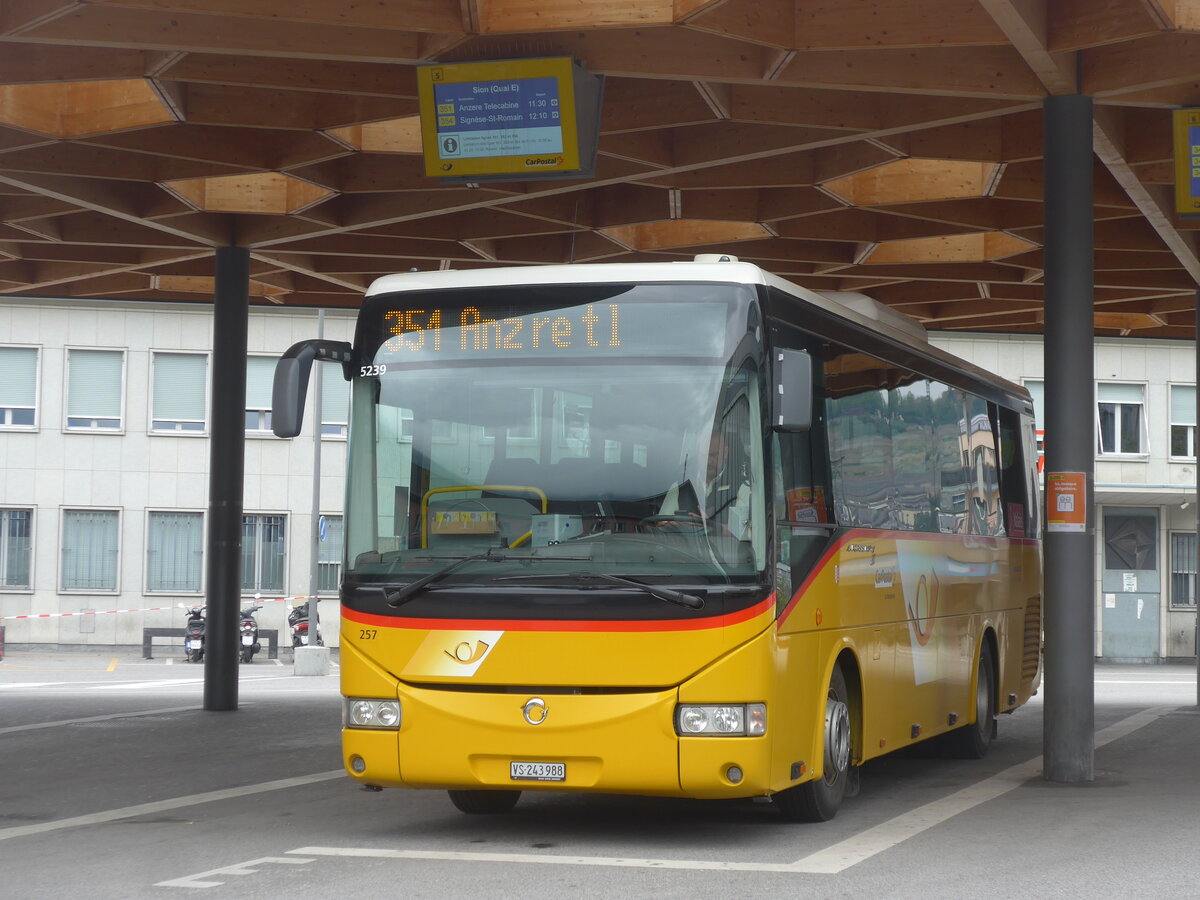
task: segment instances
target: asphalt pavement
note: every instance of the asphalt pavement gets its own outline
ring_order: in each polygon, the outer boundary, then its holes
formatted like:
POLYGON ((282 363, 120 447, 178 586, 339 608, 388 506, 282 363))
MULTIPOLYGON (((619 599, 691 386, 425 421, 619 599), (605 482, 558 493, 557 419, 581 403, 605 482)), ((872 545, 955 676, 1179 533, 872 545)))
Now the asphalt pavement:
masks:
POLYGON ((214 897, 606 897, 721 898, 776 894, 806 897, 1191 898, 1199 896, 1200 726, 1194 666, 1097 666, 1095 781, 1060 785, 1041 779, 1042 706, 1040 697, 1002 721, 988 759, 968 762, 911 752, 872 762, 862 769, 862 789, 831 822, 815 825, 785 824, 764 801, 711 802, 616 796, 527 793, 509 816, 464 816, 438 791, 362 791, 340 773, 337 665, 329 676, 295 676, 289 660, 258 659, 241 667, 237 711, 203 711, 203 669, 174 658, 144 659, 95 651, 10 651, 0 663, 0 896, 20 900, 86 895, 91 900, 198 895, 214 897))

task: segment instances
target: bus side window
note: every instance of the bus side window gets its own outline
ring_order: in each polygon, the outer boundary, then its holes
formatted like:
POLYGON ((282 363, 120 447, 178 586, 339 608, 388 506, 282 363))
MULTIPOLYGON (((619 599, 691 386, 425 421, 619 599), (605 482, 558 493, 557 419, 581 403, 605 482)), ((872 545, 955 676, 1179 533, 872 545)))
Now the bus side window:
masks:
POLYGON ((1006 532, 1009 536, 1018 538, 1031 537, 1036 533, 1036 522, 1031 519, 1032 504, 1028 494, 1029 486, 1026 470, 1020 413, 1006 408, 999 408, 998 413, 999 434, 1000 490, 1006 532))
POLYGON ((1000 507, 1000 493, 996 439, 987 402, 974 396, 966 396, 966 432, 964 436, 964 466, 968 474, 968 484, 971 533, 985 535, 999 535, 1004 533, 1000 507))
POLYGON ((934 464, 938 493, 937 510, 938 530, 943 533, 962 534, 967 532, 967 504, 968 488, 962 446, 963 436, 966 432, 965 411, 965 398, 961 391, 936 381, 930 383, 933 416, 934 464))

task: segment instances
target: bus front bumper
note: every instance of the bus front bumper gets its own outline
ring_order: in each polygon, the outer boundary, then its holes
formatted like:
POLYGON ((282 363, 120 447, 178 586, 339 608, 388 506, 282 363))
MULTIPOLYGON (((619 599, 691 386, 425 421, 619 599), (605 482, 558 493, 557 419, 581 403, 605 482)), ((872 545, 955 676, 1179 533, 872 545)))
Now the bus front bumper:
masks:
POLYGON ((769 747, 764 737, 678 737, 673 726, 678 690, 592 694, 513 693, 442 690, 401 685, 401 723, 398 731, 343 728, 343 755, 348 774, 362 783, 390 787, 580 791, 716 798, 757 796, 769 792, 769 747))

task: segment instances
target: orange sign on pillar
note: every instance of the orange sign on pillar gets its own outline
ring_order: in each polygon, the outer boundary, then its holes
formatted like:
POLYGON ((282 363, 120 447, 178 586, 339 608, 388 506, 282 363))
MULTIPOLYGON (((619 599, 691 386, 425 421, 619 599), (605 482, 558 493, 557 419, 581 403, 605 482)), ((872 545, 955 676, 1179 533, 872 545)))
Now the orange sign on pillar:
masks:
POLYGON ((1087 506, 1086 473, 1046 473, 1046 489, 1047 507, 1046 516, 1047 532, 1085 532, 1087 523, 1087 506))

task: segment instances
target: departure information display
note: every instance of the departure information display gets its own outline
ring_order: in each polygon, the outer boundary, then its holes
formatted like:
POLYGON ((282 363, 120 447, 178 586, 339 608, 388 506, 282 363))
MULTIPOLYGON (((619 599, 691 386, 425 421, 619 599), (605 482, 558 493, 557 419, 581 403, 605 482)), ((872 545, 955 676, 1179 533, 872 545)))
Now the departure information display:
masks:
POLYGON ((1174 135, 1176 213, 1186 218, 1200 217, 1200 109, 1182 109, 1173 111, 1174 135))
MULTIPOLYGON (((438 156, 440 160, 519 155, 546 157, 544 165, 557 165, 561 160, 563 142, 558 81, 554 78, 532 78, 507 81, 477 81, 434 85, 437 119, 438 156)), ((533 164, 543 163, 539 158, 533 164)))
POLYGON ((570 58, 547 58, 424 66, 417 69, 425 174, 450 179, 513 174, 519 177, 572 172, 581 169, 578 124, 576 120, 576 77, 579 69, 570 58))

